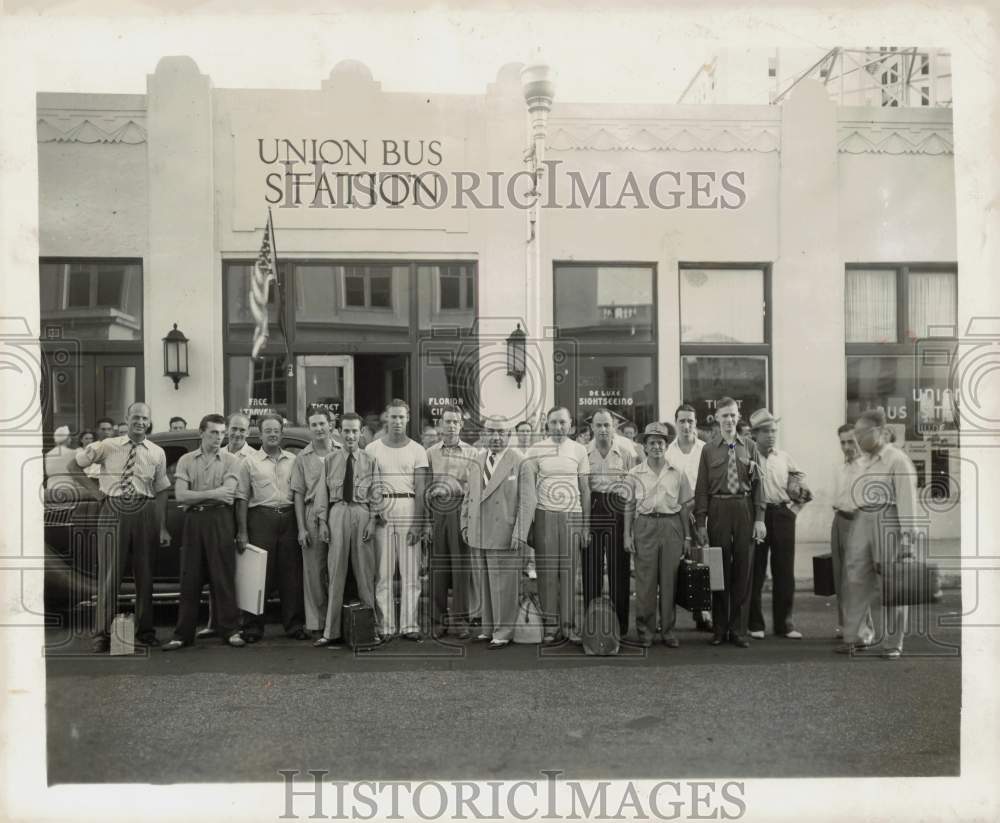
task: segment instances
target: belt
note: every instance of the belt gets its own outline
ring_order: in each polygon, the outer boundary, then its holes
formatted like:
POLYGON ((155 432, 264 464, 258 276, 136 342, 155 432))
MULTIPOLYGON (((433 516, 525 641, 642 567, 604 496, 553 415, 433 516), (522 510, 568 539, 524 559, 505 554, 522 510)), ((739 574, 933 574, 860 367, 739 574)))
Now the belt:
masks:
POLYGON ((186 507, 186 512, 201 512, 229 508, 229 507, 223 504, 206 504, 202 505, 197 505, 186 507))
POLYGON ((846 511, 837 509, 835 512, 835 516, 839 516, 849 520, 853 520, 856 516, 856 512, 852 511, 846 511))
POLYGON ((350 501, 342 500, 333 501, 330 505, 331 508, 336 505, 340 504, 353 505, 367 505, 366 501, 356 501, 358 500, 350 501))
POLYGON ((136 493, 127 495, 123 494, 115 495, 104 495, 103 502, 106 502, 112 500, 122 500, 133 501, 137 500, 148 501, 153 500, 156 498, 149 496, 136 493))
POLYGON ((740 493, 738 494, 715 494, 709 495, 715 499, 744 499, 748 497, 750 493, 740 493))
POLYGON ((783 502, 781 503, 767 503, 766 506, 769 509, 784 509, 788 507, 788 503, 783 502))
POLYGON ((277 514, 286 514, 293 510, 294 506, 290 504, 281 506, 264 505, 260 505, 252 508, 260 510, 265 510, 277 514))
POLYGON ((857 511, 871 513, 884 512, 891 508, 896 508, 896 503, 887 503, 883 504, 866 506, 860 506, 857 511))
POLYGON ((657 512, 652 512, 650 513, 641 513, 638 515, 642 517, 663 518, 672 517, 676 517, 680 516, 680 512, 669 513, 657 512))
POLYGON ((387 493, 382 495, 383 497, 388 498, 415 498, 415 493, 387 493))

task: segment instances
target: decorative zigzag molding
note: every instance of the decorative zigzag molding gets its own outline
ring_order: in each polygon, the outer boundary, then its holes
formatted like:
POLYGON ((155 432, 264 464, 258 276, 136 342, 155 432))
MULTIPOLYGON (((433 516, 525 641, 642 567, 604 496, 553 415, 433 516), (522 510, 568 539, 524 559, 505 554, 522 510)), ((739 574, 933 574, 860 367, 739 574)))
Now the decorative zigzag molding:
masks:
POLYGON ((763 124, 732 121, 681 121, 637 122, 629 123, 562 121, 555 119, 549 122, 549 136, 546 142, 547 149, 554 151, 590 151, 773 152, 780 151, 780 124, 776 122, 763 124))
POLYGON ((872 153, 897 155, 904 154, 948 155, 954 154, 952 129, 950 124, 901 124, 858 122, 841 122, 838 131, 838 152, 851 154, 872 153))
POLYGON ((40 111, 37 122, 37 139, 39 143, 59 142, 140 144, 146 142, 145 112, 101 111, 80 111, 40 111))

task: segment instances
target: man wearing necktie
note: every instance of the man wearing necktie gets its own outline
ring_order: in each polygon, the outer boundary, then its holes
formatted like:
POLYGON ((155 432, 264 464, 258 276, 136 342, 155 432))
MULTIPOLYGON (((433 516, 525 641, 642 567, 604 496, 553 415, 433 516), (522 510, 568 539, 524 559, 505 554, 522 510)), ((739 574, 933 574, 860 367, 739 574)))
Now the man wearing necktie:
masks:
POLYGON ((431 582, 432 635, 439 638, 445 634, 444 614, 450 614, 452 629, 460 640, 469 639, 471 622, 481 610, 480 574, 481 564, 478 552, 472 552, 461 537, 460 514, 471 472, 477 471, 477 450, 460 439, 463 417, 459 406, 447 405, 442 408, 440 419, 440 440, 426 450, 432 476, 427 495, 432 517, 431 582), (449 584, 452 592, 451 610, 447 609, 449 584))
POLYGON ((344 448, 332 451, 326 460, 324 481, 317 485, 314 507, 329 514, 320 524, 320 541, 328 546, 327 563, 329 586, 323 635, 313 643, 318 647, 336 645, 342 638, 341 618, 348 563, 352 569, 357 586, 358 600, 365 606, 375 609, 376 556, 372 539, 379 514, 379 469, 373 457, 361 448, 362 418, 353 412, 347 412, 341 418, 341 434, 344 448))
POLYGON ((98 554, 99 580, 92 650, 99 654, 108 650, 110 625, 117 608, 117 597, 126 566, 131 561, 136 590, 136 640, 145 645, 158 647, 153 621, 153 574, 155 547, 170 545, 170 535, 165 526, 167 491, 170 487, 164 450, 146 438, 150 420, 149 405, 135 401, 127 408, 128 434, 100 440, 75 453, 68 467, 72 473, 83 474, 83 469, 93 464, 100 464, 99 484, 103 497, 101 509, 98 554))
POLYGON ((695 495, 695 517, 699 543, 703 546, 721 546, 723 555, 724 591, 713 592, 713 645, 719 645, 728 638, 740 648, 749 647, 748 626, 753 566, 753 543, 766 538, 759 454, 753 441, 737 434, 738 404, 731 398, 725 397, 717 401, 715 415, 721 429, 702 448, 695 495))

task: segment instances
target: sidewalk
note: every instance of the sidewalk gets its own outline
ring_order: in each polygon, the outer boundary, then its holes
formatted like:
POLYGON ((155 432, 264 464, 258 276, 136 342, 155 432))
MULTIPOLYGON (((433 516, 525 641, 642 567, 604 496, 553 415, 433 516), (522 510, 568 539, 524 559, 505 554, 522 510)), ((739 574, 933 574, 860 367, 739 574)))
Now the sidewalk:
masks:
MULTIPOLYGON (((958 538, 931 540, 931 551, 928 559, 942 567, 940 575, 942 589, 960 589, 960 574, 957 568, 961 551, 961 540, 958 538)), ((813 580, 812 557, 830 552, 829 542, 798 542, 796 546, 795 569, 796 590, 813 590, 813 580)), ((766 588, 770 586, 769 579, 766 588)))

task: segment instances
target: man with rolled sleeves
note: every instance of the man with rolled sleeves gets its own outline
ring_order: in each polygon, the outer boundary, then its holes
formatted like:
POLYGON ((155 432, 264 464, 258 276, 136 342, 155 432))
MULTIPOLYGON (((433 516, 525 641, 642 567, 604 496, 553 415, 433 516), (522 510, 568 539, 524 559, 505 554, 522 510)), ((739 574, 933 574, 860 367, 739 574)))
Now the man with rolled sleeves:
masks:
POLYGON ((180 457, 175 470, 175 497, 185 514, 181 546, 180 601, 174 638, 162 648, 166 652, 193 645, 203 582, 206 572, 215 606, 216 630, 230 646, 241 647, 246 645, 239 633, 239 612, 236 599, 235 572, 234 516, 232 507, 239 479, 239 460, 220 448, 226 427, 225 418, 218 414, 208 414, 200 421, 201 447, 180 457))
POLYGON ((518 582, 527 561, 527 535, 534 508, 534 490, 530 488, 522 492, 519 483, 523 455, 518 448, 509 445, 509 432, 506 422, 492 415, 485 420, 486 449, 476 457, 473 469, 469 472, 467 492, 463 499, 460 516, 462 536, 471 550, 482 552, 482 630, 490 642, 487 648, 493 650, 505 647, 512 639, 518 606, 518 582))
POLYGON ((342 639, 342 611, 347 571, 349 563, 357 586, 358 600, 367 607, 375 609, 376 560, 373 537, 381 509, 380 475, 377 463, 360 445, 362 438, 362 417, 350 411, 341 418, 341 433, 343 448, 331 452, 325 462, 324 481, 317 486, 314 504, 317 510, 327 511, 329 516, 320 523, 320 540, 328 546, 327 562, 328 592, 323 634, 313 642, 315 647, 335 647, 342 639))
POLYGON ((654 422, 648 425, 640 438, 647 456, 646 460, 631 470, 628 477, 629 484, 628 507, 625 517, 625 549, 635 558, 636 602, 636 628, 639 645, 651 647, 659 623, 664 644, 669 648, 680 647, 674 631, 676 620, 675 595, 678 570, 689 539, 689 526, 686 507, 694 493, 683 470, 666 461, 665 455, 674 433, 669 423, 654 422))
MULTIPOLYGON (((833 504, 834 516, 831 526, 831 552, 838 610, 838 622, 835 633, 837 637, 842 637, 845 624, 845 613, 847 582, 846 577, 846 554, 850 532, 858 511, 858 503, 855 497, 856 485, 864 464, 855 437, 853 424, 845 423, 838 428, 838 438, 843 460, 836 468, 833 504)), ((862 645, 870 645, 874 637, 874 628, 870 608, 865 614, 859 636, 862 645)))
POLYGON ((460 439, 463 417, 461 409, 455 405, 442 406, 439 421, 440 440, 426 450, 431 476, 427 496, 431 517, 431 558, 430 565, 431 587, 432 636, 439 637, 446 635, 445 614, 449 613, 451 627, 459 640, 471 637, 470 626, 475 610, 481 611, 480 575, 482 566, 477 551, 471 551, 462 539, 460 518, 462 503, 467 491, 470 474, 476 470, 477 450, 460 439), (448 608, 449 582, 452 595, 450 612, 448 608))
POLYGON ((772 416, 767 408, 755 410, 750 416, 749 423, 760 456, 762 493, 765 510, 766 539, 756 542, 754 550, 753 576, 749 622, 750 636, 757 639, 764 639, 765 622, 762 607, 762 591, 766 576, 769 553, 772 582, 772 630, 775 636, 791 639, 802 639, 803 635, 795 627, 793 617, 794 590, 795 528, 797 513, 788 491, 790 478, 804 479, 804 475, 788 453, 775 447, 779 419, 772 416))
POLYGON ((147 438, 150 416, 149 405, 135 401, 127 408, 128 434, 124 436, 109 436, 78 451, 69 459, 68 470, 80 476, 89 465, 100 464, 101 470, 98 480, 103 497, 99 519, 98 550, 98 594, 92 645, 95 653, 108 651, 110 626, 117 608, 117 598, 126 566, 131 561, 136 590, 136 641, 147 646, 159 646, 153 623, 153 588, 154 556, 157 546, 168 546, 171 539, 165 525, 167 492, 170 487, 165 452, 147 438))
POLYGON ((753 566, 753 543, 766 538, 759 454, 753 441, 737 434, 738 405, 732 398, 724 397, 716 403, 716 416, 720 429, 703 447, 695 495, 695 515, 699 545, 721 546, 722 552, 725 590, 713 592, 713 645, 721 645, 727 638, 740 648, 749 648, 748 625, 753 566))
MULTIPOLYGON (((304 627, 303 572, 302 554, 297 542, 297 527, 290 485, 295 456, 281 447, 283 420, 278 414, 267 413, 258 420, 263 448, 242 462, 237 496, 237 549, 241 554, 249 543, 268 552, 266 570, 265 599, 276 587, 279 592, 282 624, 288 638, 303 640, 309 637, 304 627)), ((255 615, 245 612, 243 637, 247 643, 257 643, 264 635, 265 614, 255 615)))
MULTIPOLYGON (((855 424, 855 438, 864 456, 861 473, 856 482, 854 498, 858 505, 857 515, 850 531, 846 556, 846 586, 844 644, 836 650, 847 653, 863 650, 873 651, 865 641, 865 618, 875 601, 881 598, 881 579, 889 566, 900 556, 911 552, 915 543, 914 529, 919 512, 915 469, 909 458, 897 447, 885 442, 886 417, 881 409, 863 412, 855 424)), ((901 656, 908 615, 907 606, 888 607, 881 605, 883 641, 878 651, 887 659, 897 659, 901 656)))
POLYGON ((327 507, 316 504, 318 486, 325 483, 325 461, 336 451, 341 449, 340 444, 332 439, 332 414, 328 409, 318 407, 308 410, 307 421, 313 440, 295 458, 290 485, 292 491, 298 531, 298 543, 302 550, 304 602, 305 607, 306 629, 315 638, 320 637, 326 624, 329 583, 328 574, 328 547, 320 532, 320 524, 327 520, 327 507))
POLYGON ((609 594, 615 607, 621 638, 628 632, 631 587, 630 558, 624 543, 625 530, 624 519, 629 490, 627 476, 639 463, 633 442, 615 433, 614 416, 608 408, 600 408, 591 417, 591 425, 594 435, 587 447, 590 470, 590 489, 592 541, 582 550, 584 613, 593 600, 601 595, 606 557, 609 583, 609 594))
POLYGON ((590 466, 586 448, 569 437, 571 417, 566 407, 553 407, 546 415, 546 424, 549 436, 529 447, 522 465, 520 481, 522 489, 533 488, 536 502, 534 517, 535 560, 538 577, 538 588, 544 624, 543 644, 551 645, 568 639, 576 644, 582 642, 575 625, 575 578, 579 562, 578 547, 585 549, 590 544, 590 466))

